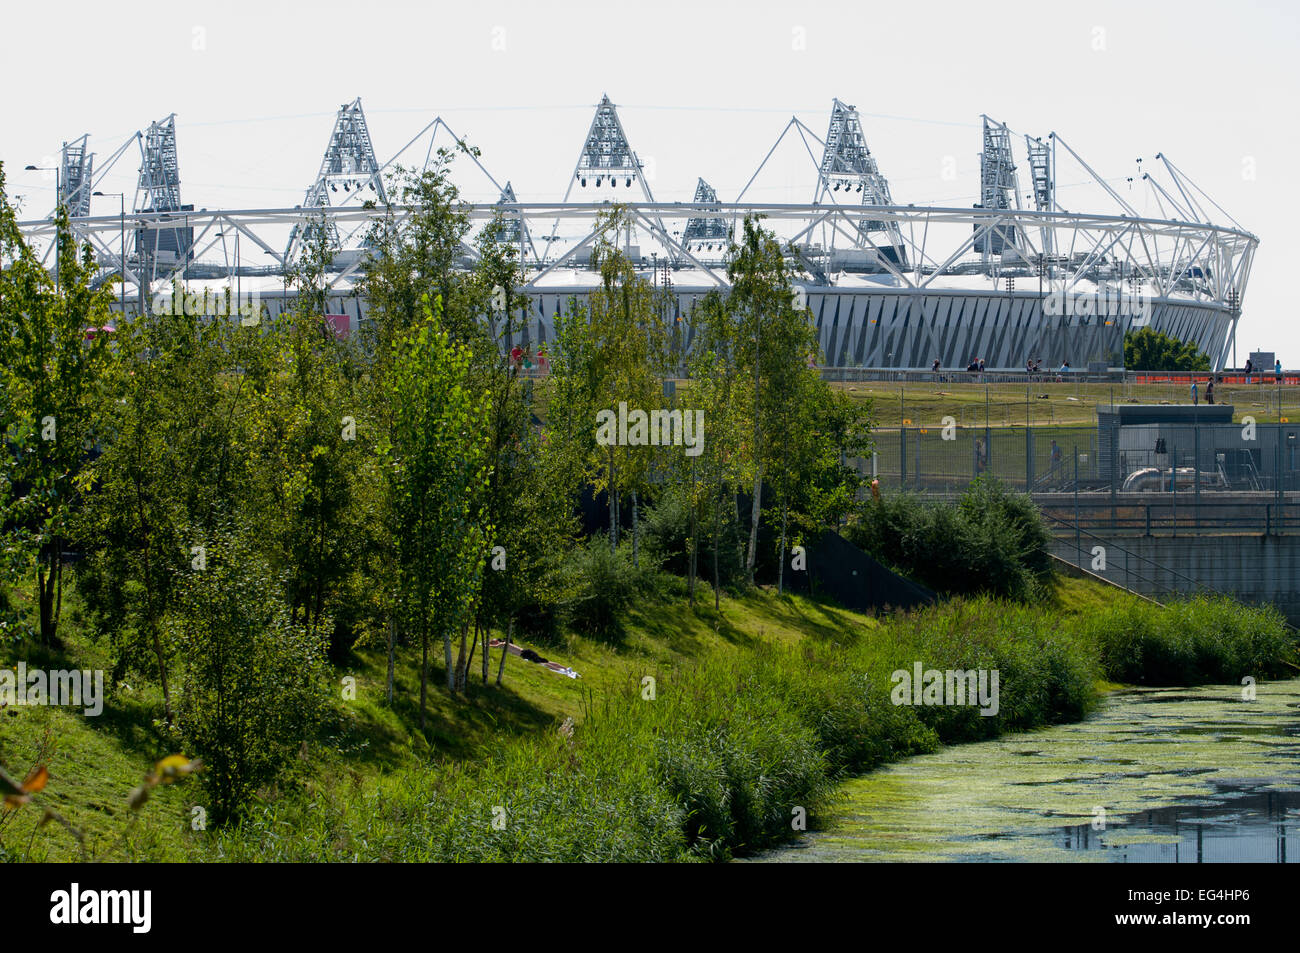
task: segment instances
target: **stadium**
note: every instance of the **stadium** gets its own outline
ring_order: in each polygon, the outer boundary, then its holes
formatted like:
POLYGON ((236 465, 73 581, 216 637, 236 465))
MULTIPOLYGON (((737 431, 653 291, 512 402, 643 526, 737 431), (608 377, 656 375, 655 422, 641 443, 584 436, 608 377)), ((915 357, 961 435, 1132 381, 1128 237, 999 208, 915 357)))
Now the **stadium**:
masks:
MULTIPOLYGON (((1027 361, 1097 370, 1122 366, 1124 332, 1143 325, 1196 345, 1219 371, 1229 362, 1257 240, 1161 153, 1136 177, 1159 214, 1141 213, 1119 188, 1095 172, 1061 135, 1025 136, 986 116, 981 117, 980 188, 967 207, 899 204, 867 141, 858 109, 835 99, 824 137, 792 116, 739 195, 726 202, 700 177, 691 202, 656 201, 645 164, 633 149, 615 104, 606 95, 597 106, 584 140, 574 131, 577 159, 558 200, 523 201, 473 154, 463 157, 500 198, 468 207, 476 231, 500 215, 524 265, 528 319, 524 342, 538 347, 553 338, 555 319, 597 284, 590 258, 601 214, 614 202, 626 206, 631 224, 617 239, 647 279, 669 291, 689 349, 692 307, 708 291, 727 287, 727 248, 744 216, 757 215, 786 243, 799 275, 797 293, 818 326, 822 365, 831 368, 962 368, 981 359, 988 369, 1024 369, 1027 361), (745 198, 779 146, 806 153, 809 202, 768 204, 745 198), (1066 208, 1058 199, 1058 168, 1068 168, 1094 185, 1100 207, 1066 208)), ((329 276, 328 315, 340 331, 356 329, 367 317, 359 280, 367 262, 365 238, 369 224, 391 207, 385 181, 395 165, 419 168, 420 145, 427 168, 438 136, 459 140, 438 116, 387 161, 379 163, 359 99, 339 107, 316 178, 294 208, 207 209, 182 196, 174 113, 130 137, 97 170, 86 136, 63 145, 56 186, 78 240, 93 246, 105 281, 124 274, 117 307, 130 316, 179 284, 186 292, 210 297, 228 291, 277 314, 295 294, 286 277, 322 216, 334 257, 329 276), (140 161, 135 200, 116 215, 90 215, 90 201, 103 177, 135 145, 140 161)), ((54 246, 53 214, 21 223, 25 236, 50 261, 54 246)), ((464 265, 473 267, 472 234, 464 249, 464 265)))

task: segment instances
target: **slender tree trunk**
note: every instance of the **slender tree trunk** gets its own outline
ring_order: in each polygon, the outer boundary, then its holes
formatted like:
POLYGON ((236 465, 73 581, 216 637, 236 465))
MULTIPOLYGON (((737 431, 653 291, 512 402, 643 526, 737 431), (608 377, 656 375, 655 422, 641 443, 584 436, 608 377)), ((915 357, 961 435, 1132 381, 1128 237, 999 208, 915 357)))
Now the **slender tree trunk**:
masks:
POLYGON ((44 563, 38 563, 37 572, 39 619, 42 644, 49 648, 52 639, 50 606, 52 590, 52 578, 49 578, 49 585, 47 585, 47 572, 44 563))
POLYGON ((631 495, 632 497, 632 529, 633 535, 632 539, 633 561, 634 568, 639 568, 639 552, 638 548, 639 536, 638 501, 638 496, 637 492, 634 488, 631 495))
POLYGON ((788 505, 786 500, 782 499, 782 517, 780 541, 780 554, 778 566, 778 595, 783 594, 783 584, 784 566, 786 550, 788 505))
POLYGON ((490 627, 484 626, 482 629, 482 654, 481 658, 482 678, 483 685, 488 683, 490 663, 489 653, 490 645, 490 627))
POLYGON ((738 490, 734 496, 734 506, 730 515, 734 538, 734 544, 737 565, 743 567, 745 563, 744 536, 742 532, 743 518, 741 503, 741 495, 738 490))
POLYGON ((61 554, 61 541, 58 541, 59 550, 56 554, 55 583, 55 602, 53 614, 53 633, 57 636, 57 631, 59 627, 61 618, 62 592, 62 576, 63 564, 61 554))
POLYGON ((758 532, 761 513, 761 502, 763 469, 760 464, 756 469, 751 510, 751 522, 748 549, 746 559, 746 572, 748 584, 753 587, 756 561, 758 532))
POLYGON ((694 602, 698 560, 698 519, 696 493, 695 462, 693 457, 691 463, 691 486, 689 495, 691 518, 691 550, 689 556, 688 581, 688 602, 693 606, 694 602))
POLYGON ((617 496, 614 483, 615 470, 612 446, 609 451, 608 476, 607 488, 609 511, 609 536, 611 553, 616 552, 617 538, 617 496))
POLYGON ((467 653, 469 620, 462 624, 456 658, 453 680, 451 690, 455 692, 460 691, 464 686, 466 680, 465 676, 468 664, 467 653))
POLYGON ((720 518, 721 492, 714 500, 714 535, 713 558, 715 606, 715 611, 720 610, 720 518))
POLYGON ((453 663, 452 652, 452 631, 448 628, 444 628, 443 636, 445 665, 447 670, 446 675, 447 687, 450 692, 455 692, 455 684, 456 670, 453 663))
POLYGON ((385 697, 389 707, 393 706, 394 689, 395 641, 395 620, 390 616, 388 620, 387 629, 388 642, 387 649, 387 671, 385 697))
POLYGON ((503 682, 503 675, 507 657, 512 640, 514 621, 513 616, 508 620, 506 634, 505 643, 502 647, 502 656, 500 661, 496 678, 496 685, 501 686, 503 682))
POLYGON ((480 641, 480 629, 476 623, 473 628, 474 634, 474 638, 469 644, 469 652, 463 666, 463 673, 460 680, 460 686, 462 690, 467 689, 468 677, 468 671, 472 664, 473 656, 476 651, 480 641))
MULTIPOLYGON (((420 704, 420 728, 422 732, 425 728, 426 720, 427 679, 428 671, 428 644, 427 621, 422 620, 421 627, 421 661, 420 704)), ((449 681, 452 676, 450 650, 450 633, 444 635, 449 681)))

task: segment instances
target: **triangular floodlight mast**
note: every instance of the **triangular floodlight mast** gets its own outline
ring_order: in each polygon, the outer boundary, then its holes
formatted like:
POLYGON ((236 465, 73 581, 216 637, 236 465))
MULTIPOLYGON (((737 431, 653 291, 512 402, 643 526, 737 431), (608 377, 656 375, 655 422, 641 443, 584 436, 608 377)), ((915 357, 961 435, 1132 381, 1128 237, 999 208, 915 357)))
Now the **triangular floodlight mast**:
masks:
MULTIPOLYGON (((611 188, 617 188, 620 180, 625 188, 630 188, 635 180, 646 202, 653 204, 655 200, 645 177, 642 163, 631 147, 618 115, 616 105, 603 93, 562 200, 567 203, 574 188, 601 187, 608 183, 611 188)), ((672 243, 659 215, 653 215, 653 227, 670 248, 672 243)), ((548 251, 555 238, 559 221, 557 217, 547 244, 548 251)))
MULTIPOLYGON (((387 197, 359 96, 353 102, 341 105, 316 178, 307 191, 302 207, 309 209, 325 209, 340 205, 363 190, 367 190, 378 205, 387 204, 387 197)), ((284 257, 287 262, 296 259, 314 229, 321 228, 319 224, 301 226, 294 225, 284 257)), ((328 246, 334 252, 342 247, 336 224, 330 221, 325 224, 328 246)))
MULTIPOLYGON (((521 220, 515 213, 506 213, 503 222, 503 227, 499 237, 503 243, 516 244, 521 240, 521 220)), ((497 206, 517 204, 517 199, 510 182, 508 181, 502 190, 497 206)))
POLYGON ((60 202, 67 206, 69 216, 73 218, 89 216, 93 176, 93 164, 94 154, 87 150, 88 134, 84 135, 70 143, 64 141, 61 152, 61 165, 62 169, 60 202))
POLYGON ((180 187, 175 129, 175 112, 161 120, 152 122, 141 140, 142 164, 139 174, 135 204, 135 212, 168 212, 181 210, 180 187))
MULTIPOLYGON (((862 206, 890 206, 894 204, 888 185, 867 145, 856 107, 843 103, 837 98, 833 100, 831 117, 820 167, 814 204, 820 204, 826 196, 839 205, 837 193, 859 195, 862 206)), ((860 249, 877 243, 868 238, 868 233, 885 232, 889 236, 885 244, 892 247, 898 264, 904 264, 902 239, 896 224, 865 218, 858 223, 858 235, 855 246, 860 249)))
POLYGON ((1041 212, 1054 212, 1054 190, 1053 165, 1050 145, 1042 141, 1041 137, 1031 139, 1027 134, 1025 138, 1029 162, 1031 178, 1036 209, 1041 212))
MULTIPOLYGON (((695 216, 688 219, 685 229, 682 234, 682 244, 689 251, 697 253, 701 251, 713 251, 716 244, 718 251, 726 252, 731 236, 726 222, 721 216, 713 217, 695 216)), ((712 208, 720 208, 716 192, 703 178, 699 178, 693 202, 697 206, 706 206, 712 208)))
MULTIPOLYGON (((181 202, 175 117, 173 112, 163 119, 153 122, 139 139, 142 156, 134 208, 138 213, 178 213, 189 211, 181 202)), ((135 237, 135 257, 149 280, 155 276, 160 255, 171 255, 174 262, 191 255, 192 229, 186 226, 166 229, 138 228, 135 237)))
POLYGON ((569 188, 576 182, 584 188, 590 178, 598 187, 608 180, 615 188, 620 179, 624 181, 625 187, 630 187, 634 179, 639 183, 647 201, 654 201, 644 177, 641 163, 631 148, 614 105, 607 95, 603 94, 580 154, 569 188))
MULTIPOLYGON (((1053 154, 1051 146, 1043 141, 1041 137, 1035 138, 1025 136, 1035 209, 1040 212, 1055 212, 1055 187, 1053 154)), ((1054 230, 1045 226, 1041 231, 1041 239, 1044 256, 1052 255, 1054 230)))
MULTIPOLYGON (((1003 210, 1020 207, 1018 185, 1010 142, 1010 131, 1006 125, 995 121, 983 115, 983 146, 981 154, 981 194, 979 208, 1003 210)), ((1005 245, 1019 245, 1013 226, 998 226, 991 230, 985 230, 985 224, 977 222, 974 226, 977 235, 972 249, 987 258, 1001 255, 1005 245)))
MULTIPOLYGON (((519 252, 521 265, 527 260, 527 254, 531 251, 532 261, 537 261, 537 253, 528 227, 523 215, 518 211, 502 209, 503 228, 497 239, 503 243, 516 246, 519 252)), ((497 207, 518 205, 518 200, 510 181, 507 181, 501 192, 497 207)))

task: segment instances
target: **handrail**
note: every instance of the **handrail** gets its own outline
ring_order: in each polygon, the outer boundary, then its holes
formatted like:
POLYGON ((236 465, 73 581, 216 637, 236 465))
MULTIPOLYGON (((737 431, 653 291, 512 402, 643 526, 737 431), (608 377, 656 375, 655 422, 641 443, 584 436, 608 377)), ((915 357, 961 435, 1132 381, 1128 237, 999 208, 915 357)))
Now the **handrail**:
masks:
MULTIPOLYGON (((1075 524, 1050 514, 1044 513, 1044 517, 1053 522, 1068 526, 1078 535, 1087 537, 1091 540, 1096 540, 1150 565, 1153 569, 1162 571, 1189 582, 1194 586, 1208 591, 1216 595, 1231 598, 1230 594, 1222 592, 1178 571, 1132 551, 1115 542, 1113 539, 1096 535, 1075 524)), ((1156 580, 1148 580, 1154 585, 1156 580)), ((1077 543, 1076 550, 1081 550, 1077 543)))
MULTIPOLYGON (((1235 596, 1217 589, 1176 570, 1127 549, 1112 539, 1098 536, 1075 525, 1073 529, 1078 536, 1085 536, 1118 550, 1128 556, 1134 557, 1141 561, 1149 564, 1155 569, 1186 580, 1199 590, 1224 598, 1236 600, 1235 596)), ((1140 581, 1145 581, 1151 584, 1153 589, 1160 588, 1155 579, 1148 579, 1140 573, 1136 575, 1140 581)), ((1069 526, 1069 521, 1043 513, 1044 517, 1054 522, 1069 526)), ((1294 633, 1300 632, 1287 620, 1282 619, 1284 627, 1294 633)), ((1126 590, 1138 595, 1144 595, 1124 585, 1126 590)), ((1076 555, 1081 554, 1081 548, 1076 542, 1076 555)), ((1132 574, 1127 568, 1125 573, 1132 574)))

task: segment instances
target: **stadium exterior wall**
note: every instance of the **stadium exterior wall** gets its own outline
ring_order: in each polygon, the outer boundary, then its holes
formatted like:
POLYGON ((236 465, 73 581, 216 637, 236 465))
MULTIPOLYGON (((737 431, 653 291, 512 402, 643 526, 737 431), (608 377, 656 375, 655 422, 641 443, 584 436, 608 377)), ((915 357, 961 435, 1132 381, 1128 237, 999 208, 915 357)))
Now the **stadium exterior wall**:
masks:
MULTIPOLYGON (((937 357, 944 368, 963 368, 974 359, 984 358, 987 368, 1022 369, 1028 359, 1042 360, 1044 368, 1057 368, 1066 360, 1074 369, 1086 369, 1088 362, 1103 361, 1114 367, 1122 366, 1122 335, 1131 325, 1130 317, 1084 316, 1044 314, 1043 298, 1035 292, 928 291, 923 293, 834 288, 808 288, 805 300, 817 327, 822 364, 837 367, 880 367, 928 369, 937 357)), ((1231 332, 1232 315, 1217 305, 1172 299, 1150 301, 1150 327, 1183 341, 1192 341, 1216 363, 1231 332)), ((562 291, 532 291, 527 333, 506 347, 526 341, 537 347, 555 340, 555 318, 565 313, 573 296, 583 300, 590 288, 567 288, 562 291)), ((354 292, 329 296, 330 313, 347 315, 354 330, 366 316, 365 300, 354 292)), ((704 291, 678 291, 673 322, 681 322, 688 350, 692 339, 690 313, 704 291)), ((265 300, 271 314, 277 313, 283 299, 277 294, 265 300)))

